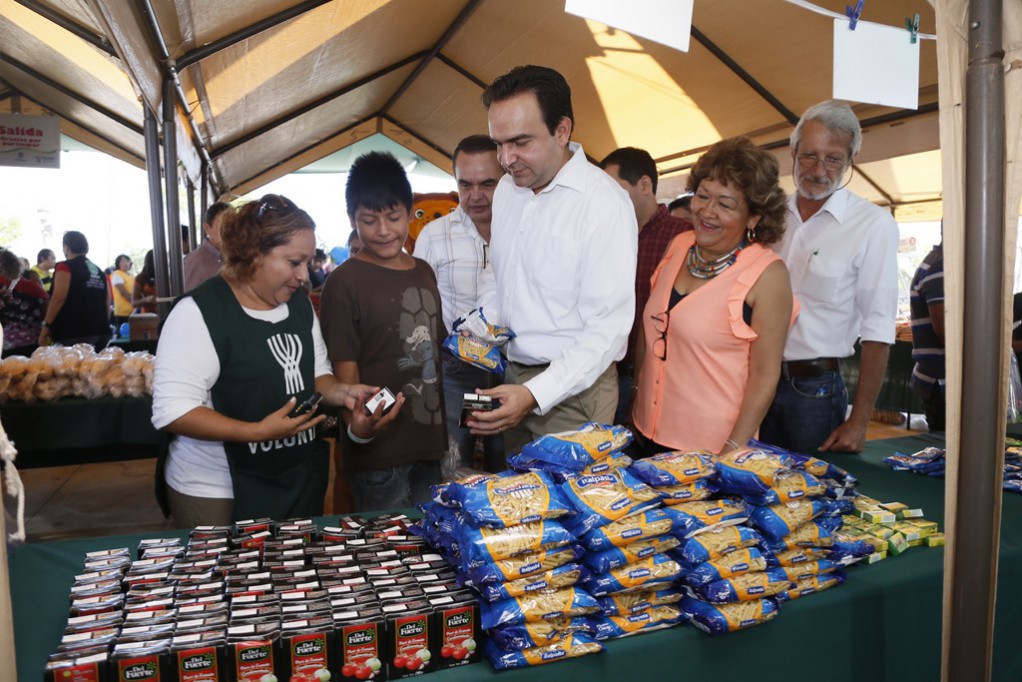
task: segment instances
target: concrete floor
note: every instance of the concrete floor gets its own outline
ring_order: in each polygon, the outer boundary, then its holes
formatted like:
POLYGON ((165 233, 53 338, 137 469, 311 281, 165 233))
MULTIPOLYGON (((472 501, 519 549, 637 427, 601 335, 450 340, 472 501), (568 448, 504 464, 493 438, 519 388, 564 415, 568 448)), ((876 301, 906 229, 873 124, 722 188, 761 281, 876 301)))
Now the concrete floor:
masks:
MULTIPOLYGON (((30 469, 20 471, 26 490, 25 516, 27 541, 32 542, 161 531, 173 528, 173 524, 164 518, 156 502, 153 491, 154 459, 30 469)), ((906 436, 916 432, 897 426, 872 422, 868 434, 870 440, 906 436)), ((332 500, 327 501, 327 512, 331 512, 332 500)))

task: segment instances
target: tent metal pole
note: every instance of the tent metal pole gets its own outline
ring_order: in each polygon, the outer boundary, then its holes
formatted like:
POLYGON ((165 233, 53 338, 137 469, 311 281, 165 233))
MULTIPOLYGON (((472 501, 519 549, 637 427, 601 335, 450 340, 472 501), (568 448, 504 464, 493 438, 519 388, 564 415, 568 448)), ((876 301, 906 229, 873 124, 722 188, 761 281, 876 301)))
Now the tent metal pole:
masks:
POLYGON ((969 0, 968 67, 966 76, 965 149, 965 220, 964 311, 961 417, 958 451, 969 453, 967 465, 958 467, 954 535, 949 544, 951 573, 945 587, 950 614, 945 622, 947 651, 943 679, 955 682, 991 680, 1004 451, 1003 408, 1001 400, 1003 340, 1002 336, 1005 163, 1004 80, 1001 0, 969 0))
POLYGON ((189 220, 189 242, 192 249, 197 248, 199 244, 198 237, 202 232, 196 220, 195 191, 194 185, 190 179, 186 179, 186 184, 189 220))
MULTIPOLYGON (((169 290, 166 236, 163 207, 163 195, 161 185, 159 132, 155 115, 147 106, 143 106, 144 119, 145 158, 150 202, 150 210, 153 240, 153 253, 155 261, 155 279, 158 296, 167 297, 169 290)), ((166 304, 159 304, 158 309, 162 318, 170 311, 166 304)))
POLYGON ((182 293, 183 285, 182 262, 183 257, 182 238, 179 202, 178 161, 176 139, 176 114, 175 83, 173 77, 165 76, 163 82, 162 108, 163 112, 163 140, 167 225, 168 255, 170 279, 170 295, 176 297, 182 293))
POLYGON ((203 163, 200 181, 200 215, 204 226, 206 212, 210 204, 209 199, 209 169, 208 164, 203 163))

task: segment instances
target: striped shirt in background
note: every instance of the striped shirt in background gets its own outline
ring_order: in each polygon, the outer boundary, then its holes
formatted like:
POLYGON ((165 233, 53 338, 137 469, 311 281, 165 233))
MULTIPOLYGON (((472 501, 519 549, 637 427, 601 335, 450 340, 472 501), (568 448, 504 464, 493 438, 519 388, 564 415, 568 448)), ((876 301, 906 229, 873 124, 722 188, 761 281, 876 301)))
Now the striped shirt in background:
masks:
POLYGON ((413 256, 429 263, 436 275, 438 288, 441 298, 444 325, 449 333, 455 320, 477 307, 478 279, 480 274, 491 267, 488 254, 488 246, 478 232, 472 220, 459 206, 454 212, 432 221, 425 226, 416 241, 413 256))
POLYGON ((929 306, 944 303, 944 269, 942 244, 937 244, 923 260, 913 278, 910 289, 910 306, 912 322, 913 349, 912 356, 915 363, 911 379, 911 387, 924 394, 928 394, 936 383, 943 387, 945 383, 945 350, 944 343, 935 332, 930 315, 929 306))

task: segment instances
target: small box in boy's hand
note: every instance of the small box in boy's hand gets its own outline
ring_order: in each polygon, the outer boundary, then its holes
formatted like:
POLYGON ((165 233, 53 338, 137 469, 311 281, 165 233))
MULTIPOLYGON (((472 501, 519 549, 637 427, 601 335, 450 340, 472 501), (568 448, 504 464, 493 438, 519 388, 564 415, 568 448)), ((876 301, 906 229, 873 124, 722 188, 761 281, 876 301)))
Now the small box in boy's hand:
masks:
POLYGON ((467 428, 466 420, 471 416, 472 412, 479 411, 492 411, 500 405, 492 397, 471 393, 464 393, 461 414, 459 424, 462 428, 467 428))
POLYGON ((370 415, 375 413, 381 403, 384 407, 384 415, 395 404, 396 400, 393 394, 388 388, 385 387, 376 394, 365 403, 365 409, 370 415))

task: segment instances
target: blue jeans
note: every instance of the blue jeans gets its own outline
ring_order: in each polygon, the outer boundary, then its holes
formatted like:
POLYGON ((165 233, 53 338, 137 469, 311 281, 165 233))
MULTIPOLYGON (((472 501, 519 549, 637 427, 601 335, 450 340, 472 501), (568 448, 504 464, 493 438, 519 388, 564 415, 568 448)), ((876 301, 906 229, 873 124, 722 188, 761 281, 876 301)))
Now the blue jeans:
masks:
POLYGON ((441 482, 440 461, 421 461, 413 463, 385 469, 348 472, 355 512, 379 511, 408 508, 431 500, 430 487, 441 482))
POLYGON ((781 378, 772 404, 760 428, 759 438, 762 442, 780 446, 799 453, 814 454, 819 446, 827 439, 831 432, 845 421, 848 403, 848 395, 841 373, 837 371, 827 371, 817 377, 807 378, 781 378))
MULTIPOLYGON (((479 437, 472 434, 469 429, 460 427, 461 407, 464 393, 475 393, 477 388, 491 388, 501 382, 499 376, 468 364, 445 352, 442 357, 443 386, 448 436, 458 444, 462 466, 472 467, 476 443, 479 437)), ((487 471, 496 473, 507 468, 504 450, 503 435, 482 437, 484 456, 483 468, 487 471)))

